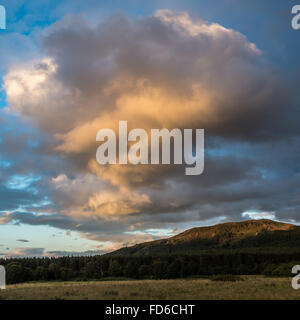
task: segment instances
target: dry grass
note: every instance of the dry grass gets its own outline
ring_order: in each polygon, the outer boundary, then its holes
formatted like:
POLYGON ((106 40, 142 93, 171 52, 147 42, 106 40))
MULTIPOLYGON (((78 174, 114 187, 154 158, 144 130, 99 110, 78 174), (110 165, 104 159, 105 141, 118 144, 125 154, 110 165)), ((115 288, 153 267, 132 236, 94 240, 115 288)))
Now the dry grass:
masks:
POLYGON ((225 281, 213 281, 206 279, 187 279, 165 280, 118 281, 78 282, 28 283, 8 286, 6 290, 0 292, 0 300, 7 299, 32 299, 36 300, 47 299, 57 299, 61 300, 78 299, 83 300, 87 299, 106 300, 124 300, 147 299, 151 300, 162 299, 176 299, 174 300, 195 299, 199 300, 206 299, 248 299, 300 299, 300 291, 294 290, 291 286, 291 278, 267 278, 260 276, 243 276, 244 281, 231 282, 225 281))

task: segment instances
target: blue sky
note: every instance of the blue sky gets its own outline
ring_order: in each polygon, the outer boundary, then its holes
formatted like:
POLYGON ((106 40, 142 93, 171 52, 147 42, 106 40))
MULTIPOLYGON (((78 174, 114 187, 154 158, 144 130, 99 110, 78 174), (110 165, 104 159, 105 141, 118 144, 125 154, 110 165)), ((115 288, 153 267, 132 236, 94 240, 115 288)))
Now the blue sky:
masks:
MULTIPOLYGON (((0 0, 7 10, 7 30, 0 30, 0 124, 0 253, 13 255, 21 248, 30 255, 30 249, 42 248, 41 254, 52 252, 58 254, 87 252, 102 253, 123 245, 154 239, 173 234, 190 227, 246 218, 264 215, 280 220, 298 223, 300 219, 297 193, 300 186, 299 176, 299 133, 297 129, 299 97, 297 91, 299 68, 300 32, 291 28, 291 8, 297 1, 272 1, 204 0, 166 1, 26 0, 0 0), (146 97, 132 97, 140 89, 141 79, 146 80, 161 93, 163 98, 168 96, 170 90, 178 91, 183 102, 190 87, 202 86, 207 89, 209 101, 218 100, 228 107, 225 112, 216 105, 205 105, 206 110, 217 110, 209 122, 199 120, 198 125, 207 125, 207 168, 204 177, 188 179, 174 171, 159 171, 155 174, 137 172, 103 173, 92 165, 95 145, 88 139, 78 154, 68 145, 79 131, 83 137, 83 128, 91 128, 94 119, 114 108, 127 108, 126 102, 142 101, 147 106, 146 97), (207 39, 184 34, 177 30, 188 27, 179 21, 188 21, 190 29, 194 26, 208 27, 207 39), (129 79, 126 90, 120 87, 119 81, 125 84, 124 71, 129 79), (218 37, 214 36, 213 22, 226 29, 218 29, 218 37), (123 38, 139 49, 131 52, 123 38), (198 58, 212 69, 199 68, 198 58), (237 113, 232 111, 230 105, 241 105, 237 113), (163 53, 172 55, 166 61, 163 53), (140 85, 132 89, 134 80, 140 85), (112 28, 111 37, 105 28, 112 28), (100 94, 103 87, 108 91, 100 94)), ((133 121, 141 115, 133 108, 129 116, 133 121)), ((191 119, 186 119, 186 125, 196 125, 191 119)), ((159 121, 156 113, 151 120, 159 121)))

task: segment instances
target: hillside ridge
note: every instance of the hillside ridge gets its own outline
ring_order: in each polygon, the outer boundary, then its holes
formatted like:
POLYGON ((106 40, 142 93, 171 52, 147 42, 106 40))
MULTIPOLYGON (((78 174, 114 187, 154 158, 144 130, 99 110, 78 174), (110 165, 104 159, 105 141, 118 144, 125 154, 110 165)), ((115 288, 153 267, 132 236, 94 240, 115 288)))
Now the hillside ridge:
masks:
POLYGON ((162 253, 179 253, 188 252, 199 253, 209 250, 224 249, 278 247, 286 245, 287 247, 300 245, 300 227, 289 223, 279 222, 267 219, 261 219, 257 220, 251 220, 236 222, 229 222, 208 226, 196 227, 189 229, 169 238, 146 242, 135 245, 131 247, 122 248, 108 254, 140 255, 162 253))
POLYGON ((168 239, 170 240, 175 239, 179 239, 183 237, 187 237, 191 235, 198 237, 211 237, 225 233, 241 234, 248 235, 253 235, 253 232, 256 236, 259 233, 267 231, 290 230, 296 227, 295 225, 287 223, 279 222, 267 219, 260 219, 258 220, 251 220, 236 222, 229 222, 218 224, 212 226, 196 227, 189 229, 168 239))

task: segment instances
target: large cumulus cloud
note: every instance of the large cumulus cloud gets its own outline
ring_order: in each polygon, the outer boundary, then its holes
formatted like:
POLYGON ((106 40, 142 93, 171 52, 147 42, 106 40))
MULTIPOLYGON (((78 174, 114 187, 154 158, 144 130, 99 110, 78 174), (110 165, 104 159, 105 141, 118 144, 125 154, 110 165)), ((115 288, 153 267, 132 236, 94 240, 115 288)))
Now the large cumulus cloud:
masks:
MULTIPOLYGON (((294 119, 298 113, 286 85, 281 78, 278 71, 265 60, 263 53, 241 33, 214 23, 192 18, 186 13, 176 13, 162 9, 152 16, 132 21, 123 15, 114 16, 95 27, 89 26, 85 20, 79 17, 69 17, 48 28, 43 36, 41 48, 44 58, 11 68, 3 80, 9 106, 8 112, 19 115, 34 124, 49 138, 43 149, 45 153, 62 159, 67 165, 52 169, 52 177, 47 178, 47 189, 54 205, 53 214, 59 218, 50 222, 58 226, 80 222, 87 227, 81 230, 88 238, 106 239, 106 234, 112 238, 124 233, 132 225, 132 230, 163 227, 213 218, 240 219, 243 212, 253 209, 276 212, 282 218, 295 218, 295 203, 287 210, 293 201, 293 195, 288 192, 290 185, 299 190, 298 177, 292 169, 289 173, 282 167, 275 146, 287 152, 298 145, 298 128, 294 119), (127 120, 129 128, 204 128, 206 132, 206 163, 204 175, 197 177, 186 177, 181 166, 99 166, 95 157, 97 145, 95 139, 97 131, 103 127, 117 130, 118 120, 127 120), (282 144, 283 138, 289 139, 289 146, 282 144), (86 222, 93 221, 93 227, 86 222)), ((41 217, 30 216, 32 224, 43 224, 41 217)), ((14 220, 25 221, 26 216, 15 213, 14 220)), ((297 154, 293 155, 290 168, 296 163, 297 154)))

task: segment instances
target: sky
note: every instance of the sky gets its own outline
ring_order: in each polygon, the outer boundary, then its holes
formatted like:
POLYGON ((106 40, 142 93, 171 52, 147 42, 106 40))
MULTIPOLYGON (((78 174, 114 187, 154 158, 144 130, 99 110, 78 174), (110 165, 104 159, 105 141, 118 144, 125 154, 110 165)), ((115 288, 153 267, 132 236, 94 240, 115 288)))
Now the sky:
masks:
POLYGON ((188 228, 232 221, 266 218, 300 224, 300 164, 299 92, 297 87, 300 69, 300 32, 291 28, 291 8, 297 1, 180 0, 165 1, 27 0, 0 0, 7 12, 7 29, 0 32, 0 257, 49 256, 102 254, 122 247, 173 235, 188 228), (129 128, 188 128, 205 130, 205 169, 201 176, 185 176, 184 165, 125 165, 99 165, 96 160, 96 132, 103 128, 117 129, 119 120, 127 120, 129 128))

